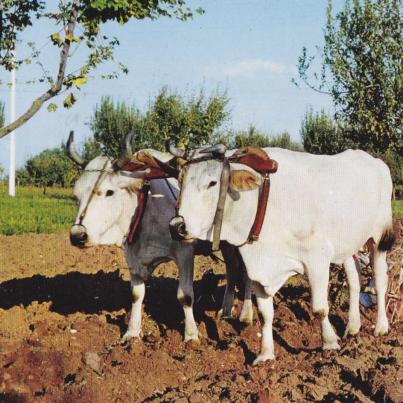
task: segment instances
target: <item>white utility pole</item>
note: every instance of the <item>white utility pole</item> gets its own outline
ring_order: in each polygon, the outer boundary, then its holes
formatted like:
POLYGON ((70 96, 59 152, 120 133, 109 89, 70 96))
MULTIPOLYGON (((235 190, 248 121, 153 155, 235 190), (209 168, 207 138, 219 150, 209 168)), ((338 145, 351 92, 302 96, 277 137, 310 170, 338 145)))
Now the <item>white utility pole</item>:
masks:
MULTIPOLYGON (((9 154, 9 196, 15 197, 16 192, 15 189, 15 130, 10 133, 9 154)), ((15 68, 11 72, 11 82, 10 105, 10 116, 11 122, 14 122, 16 118, 16 102, 15 95, 16 79, 15 68)))

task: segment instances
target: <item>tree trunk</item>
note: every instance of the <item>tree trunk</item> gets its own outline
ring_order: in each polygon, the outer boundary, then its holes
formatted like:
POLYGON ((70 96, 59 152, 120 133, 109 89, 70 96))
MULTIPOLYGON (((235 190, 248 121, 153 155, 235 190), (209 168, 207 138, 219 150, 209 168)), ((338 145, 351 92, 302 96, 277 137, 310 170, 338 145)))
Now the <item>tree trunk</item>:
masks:
POLYGON ((64 80, 69 50, 71 42, 69 37, 73 36, 76 23, 77 13, 77 8, 73 4, 73 9, 69 21, 65 30, 65 40, 60 53, 60 59, 57 79, 55 84, 46 92, 34 100, 29 108, 18 118, 13 122, 1 128, 0 129, 0 139, 13 131, 22 125, 38 112, 45 102, 59 94, 62 88, 64 80))

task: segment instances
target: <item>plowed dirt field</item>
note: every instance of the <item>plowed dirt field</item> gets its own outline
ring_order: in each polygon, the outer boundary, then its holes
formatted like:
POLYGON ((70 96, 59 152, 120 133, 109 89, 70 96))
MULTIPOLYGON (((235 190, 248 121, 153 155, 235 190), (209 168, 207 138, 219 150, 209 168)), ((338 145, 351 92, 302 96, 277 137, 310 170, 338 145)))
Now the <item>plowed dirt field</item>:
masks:
MULTIPOLYGON (((176 299, 177 269, 173 263, 160 265, 147 283, 143 317, 143 338, 128 344, 120 345, 120 337, 125 331, 130 304, 129 277, 122 251, 113 247, 101 247, 79 250, 70 246, 67 232, 58 234, 26 235, 0 237, 0 402, 121 402, 162 401, 199 402, 220 401, 341 401, 395 401, 403 401, 403 324, 397 320, 386 337, 376 338, 372 335, 376 308, 362 309, 362 329, 359 336, 341 341, 342 350, 338 352, 321 352, 320 323, 311 315, 309 289, 304 279, 297 278, 283 288, 276 299, 274 325, 276 360, 252 367, 260 342, 260 323, 256 310, 254 325, 245 327, 236 318, 220 322, 216 317, 222 298, 225 282, 223 266, 206 257, 196 257, 195 314, 202 337, 201 344, 183 344, 183 313, 176 299)), ((333 268, 330 298, 333 302, 331 320, 341 337, 347 321, 348 301, 343 271, 333 268)), ((388 258, 395 273, 402 259, 402 241, 400 237, 388 258)), ((401 233, 401 222, 396 222, 397 231, 401 233)))

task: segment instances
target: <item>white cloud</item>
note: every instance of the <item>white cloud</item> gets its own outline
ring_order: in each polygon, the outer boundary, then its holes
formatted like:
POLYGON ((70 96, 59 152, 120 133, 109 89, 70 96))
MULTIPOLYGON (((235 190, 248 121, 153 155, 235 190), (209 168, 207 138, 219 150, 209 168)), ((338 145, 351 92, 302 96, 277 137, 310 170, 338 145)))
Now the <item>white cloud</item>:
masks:
POLYGON ((210 70, 211 74, 215 76, 240 77, 246 77, 250 78, 264 74, 279 75, 293 72, 292 66, 287 66, 281 63, 274 62, 270 60, 266 59, 259 59, 244 59, 232 64, 227 64, 215 67, 210 70))

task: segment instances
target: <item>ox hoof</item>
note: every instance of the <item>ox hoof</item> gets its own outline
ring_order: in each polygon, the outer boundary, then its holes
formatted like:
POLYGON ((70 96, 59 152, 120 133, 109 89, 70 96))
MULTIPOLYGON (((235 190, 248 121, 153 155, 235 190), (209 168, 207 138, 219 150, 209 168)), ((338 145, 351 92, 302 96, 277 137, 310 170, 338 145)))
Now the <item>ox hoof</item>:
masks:
POLYGON ((376 327, 375 325, 374 335, 377 336, 383 336, 388 334, 389 328, 387 321, 386 323, 377 323, 376 327))
POLYGON ((358 334, 361 326, 360 322, 353 324, 348 323, 347 327, 344 334, 343 338, 347 338, 349 336, 354 336, 358 334))
POLYGON ((258 355, 256 359, 253 361, 252 365, 255 366, 262 362, 264 362, 270 360, 274 360, 274 354, 268 353, 264 354, 262 354, 258 355))
POLYGON ((341 347, 340 346, 337 341, 333 341, 335 342, 324 343, 322 348, 326 351, 327 350, 340 350, 341 347))
POLYGON ((123 336, 121 339, 121 343, 123 344, 131 340, 136 338, 140 338, 140 331, 127 331, 123 336))
POLYGON ((199 332, 197 331, 195 332, 185 332, 184 341, 185 343, 190 342, 194 342, 198 343, 200 342, 199 337, 199 332))
POLYGON ((248 309, 242 309, 239 319, 241 323, 249 324, 249 325, 253 323, 253 309, 246 308, 248 309))
POLYGON ((253 323, 253 315, 252 317, 248 316, 240 316, 239 320, 240 322, 245 324, 246 325, 252 325, 253 323))

